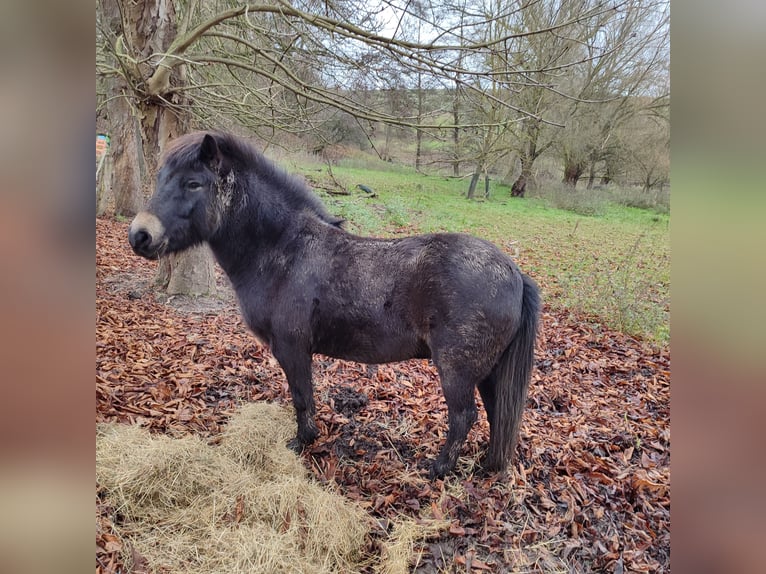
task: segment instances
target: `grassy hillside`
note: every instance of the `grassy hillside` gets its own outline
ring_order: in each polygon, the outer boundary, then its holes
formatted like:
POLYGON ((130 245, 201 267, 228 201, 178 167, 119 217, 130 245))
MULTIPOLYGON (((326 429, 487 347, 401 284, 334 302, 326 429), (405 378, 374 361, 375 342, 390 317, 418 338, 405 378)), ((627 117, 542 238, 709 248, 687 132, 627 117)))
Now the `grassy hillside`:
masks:
MULTIPOLYGON (((514 255, 524 269, 536 278, 543 288, 545 300, 553 306, 567 308, 633 335, 659 343, 669 341, 670 222, 668 214, 618 205, 601 196, 597 215, 589 216, 551 207, 544 197, 512 199, 508 187, 492 183, 490 199, 469 202, 464 196, 468 181, 419 174, 411 170, 382 163, 356 161, 333 167, 331 180, 326 168, 295 166, 320 187, 341 184, 351 195, 331 195, 318 190, 331 211, 347 219, 350 231, 372 235, 395 235, 441 231, 467 232, 489 239, 514 255), (354 187, 363 184, 373 189, 378 196, 372 198, 354 187)), ((482 182, 478 195, 484 195, 482 182)))

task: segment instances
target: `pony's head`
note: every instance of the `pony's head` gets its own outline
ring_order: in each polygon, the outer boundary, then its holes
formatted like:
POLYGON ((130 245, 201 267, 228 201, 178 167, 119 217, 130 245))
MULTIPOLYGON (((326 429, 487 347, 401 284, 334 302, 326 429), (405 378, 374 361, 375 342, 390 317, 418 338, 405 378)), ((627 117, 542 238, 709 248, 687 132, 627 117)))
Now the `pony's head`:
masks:
POLYGON ((194 133, 182 137, 172 142, 159 169, 155 191, 144 210, 137 214, 129 228, 129 241, 135 253, 146 258, 153 259, 165 254, 181 251, 207 240, 214 234, 220 222, 223 212, 231 203, 234 186, 232 167, 221 152, 216 136, 206 133, 194 133))

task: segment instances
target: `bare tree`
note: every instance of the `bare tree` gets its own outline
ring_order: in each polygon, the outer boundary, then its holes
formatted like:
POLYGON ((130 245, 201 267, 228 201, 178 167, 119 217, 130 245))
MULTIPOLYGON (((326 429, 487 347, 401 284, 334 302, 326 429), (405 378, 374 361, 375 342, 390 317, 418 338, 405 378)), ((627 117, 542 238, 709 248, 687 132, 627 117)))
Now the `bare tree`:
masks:
POLYGON ((624 179, 626 184, 640 185, 645 193, 651 189, 661 188, 669 180, 670 168, 670 125, 668 107, 663 105, 654 107, 644 102, 639 102, 641 112, 632 116, 630 121, 623 125, 617 135, 624 167, 624 179))
MULTIPOLYGON (((173 89, 184 84, 184 67, 167 68, 164 63, 165 55, 187 31, 190 22, 188 17, 182 20, 179 28, 174 3, 156 0, 138 3, 115 0, 100 0, 97 21, 102 42, 101 49, 104 66, 107 89, 106 112, 111 131, 113 165, 111 171, 116 213, 120 215, 133 215, 141 208, 149 181, 155 177, 157 159, 169 141, 188 130, 191 115, 183 92, 173 89)), ((180 255, 164 258, 159 265, 158 282, 171 293, 205 294, 215 291, 215 278, 211 257, 205 247, 198 247, 180 255)), ((194 0, 188 7, 194 8, 194 0)))
POLYGON ((652 0, 623 0, 608 5, 596 0, 563 0, 559 2, 528 2, 510 3, 497 0, 462 5, 459 29, 471 35, 471 45, 484 48, 463 53, 468 68, 485 70, 484 76, 470 76, 472 82, 462 82, 473 90, 460 101, 469 103, 471 121, 477 128, 467 132, 472 142, 469 153, 463 157, 475 163, 474 185, 478 172, 484 172, 513 152, 520 165, 512 187, 512 196, 523 196, 528 186, 534 184, 534 164, 540 156, 557 148, 565 160, 565 181, 575 182, 596 159, 606 157, 613 130, 634 108, 624 104, 651 83, 659 64, 667 60, 667 2, 652 0), (484 23, 480 30, 471 24, 478 19, 484 23))
POLYGON ((564 183, 573 186, 588 169, 588 186, 592 187, 596 174, 596 166, 618 156, 616 131, 649 108, 657 108, 668 104, 669 92, 666 67, 669 59, 669 16, 667 3, 643 0, 630 0, 615 10, 617 17, 594 23, 584 36, 593 39, 589 43, 580 45, 580 49, 586 51, 587 58, 571 77, 572 86, 569 91, 578 95, 567 105, 562 105, 558 110, 561 122, 567 124, 557 145, 564 163, 564 183))

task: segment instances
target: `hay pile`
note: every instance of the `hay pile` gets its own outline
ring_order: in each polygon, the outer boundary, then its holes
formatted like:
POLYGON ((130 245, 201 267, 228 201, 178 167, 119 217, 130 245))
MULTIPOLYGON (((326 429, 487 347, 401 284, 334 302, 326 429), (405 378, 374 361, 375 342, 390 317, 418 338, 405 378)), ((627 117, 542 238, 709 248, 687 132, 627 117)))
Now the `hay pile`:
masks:
POLYGON ((306 478, 306 471, 298 458, 283 445, 296 430, 291 413, 276 405, 252 404, 243 408, 231 421, 217 446, 211 446, 196 436, 177 438, 152 435, 138 426, 102 425, 97 430, 97 482, 105 491, 121 517, 119 531, 148 562, 153 571, 196 573, 261 573, 278 572, 295 573, 354 572, 370 563, 364 552, 371 520, 362 510, 340 496, 327 491, 306 478))

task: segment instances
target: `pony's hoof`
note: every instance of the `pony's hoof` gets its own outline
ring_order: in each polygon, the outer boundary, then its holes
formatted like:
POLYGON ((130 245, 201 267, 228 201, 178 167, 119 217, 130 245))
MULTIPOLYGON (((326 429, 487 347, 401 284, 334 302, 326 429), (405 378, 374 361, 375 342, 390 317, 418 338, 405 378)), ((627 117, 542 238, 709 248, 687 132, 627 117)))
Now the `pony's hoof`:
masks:
POLYGON ((505 469, 500 467, 495 463, 493 462, 485 455, 480 458, 478 466, 481 471, 482 472, 488 475, 495 474, 500 472, 505 469))
POLYGON ((435 460, 432 464, 429 472, 429 476, 431 480, 442 479, 453 470, 453 467, 446 463, 435 460))
POLYGON ((302 453, 305 446, 304 442, 297 437, 295 437, 286 444, 287 448, 299 455, 302 453))

